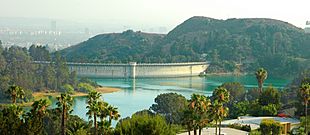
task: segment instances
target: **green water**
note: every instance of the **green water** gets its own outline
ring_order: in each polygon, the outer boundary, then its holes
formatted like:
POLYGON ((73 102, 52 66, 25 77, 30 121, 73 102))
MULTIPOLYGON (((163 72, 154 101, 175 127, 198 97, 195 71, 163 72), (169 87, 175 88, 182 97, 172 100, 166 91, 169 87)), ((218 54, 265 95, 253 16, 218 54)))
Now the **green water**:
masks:
MULTIPOLYGON (((92 79, 101 85, 105 86, 121 88, 121 90, 117 92, 105 94, 102 97, 105 101, 114 106, 119 108, 120 113, 122 118, 129 116, 138 111, 144 109, 148 109, 154 102, 154 98, 158 95, 162 93, 166 93, 173 92, 181 94, 188 98, 194 93, 204 94, 208 96, 212 94, 212 90, 216 87, 220 85, 225 82, 239 82, 243 84, 247 88, 257 87, 257 84, 255 76, 216 76, 212 76, 202 77, 180 78, 171 78, 137 79, 134 80, 130 79, 92 79)), ((74 114, 78 115, 86 120, 87 120, 86 111, 86 97, 78 97, 74 99, 73 115, 74 114)), ((289 80, 274 79, 269 77, 265 82, 265 86, 271 85, 280 89, 286 86, 289 82, 289 80)))

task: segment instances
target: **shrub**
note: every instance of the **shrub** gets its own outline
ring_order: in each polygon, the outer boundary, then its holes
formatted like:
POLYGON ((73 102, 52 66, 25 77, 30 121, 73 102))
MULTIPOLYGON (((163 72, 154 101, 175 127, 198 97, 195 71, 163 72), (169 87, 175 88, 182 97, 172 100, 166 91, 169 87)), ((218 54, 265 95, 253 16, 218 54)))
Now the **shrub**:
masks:
POLYGON ((78 86, 79 90, 83 92, 89 92, 95 90, 95 88, 91 85, 87 83, 79 83, 78 86))
POLYGON ((275 116, 277 113, 277 108, 275 104, 267 104, 269 105, 261 106, 260 115, 263 116, 275 116))
POLYGON ((175 131, 175 129, 171 128, 171 126, 166 123, 165 118, 159 115, 155 115, 153 116, 146 113, 141 113, 143 114, 135 114, 130 118, 126 118, 122 120, 116 125, 115 132, 116 135, 126 135, 130 134, 145 135, 171 135, 176 134, 175 131))
POLYGON ((62 86, 61 90, 62 88, 62 91, 69 93, 67 94, 73 94, 74 90, 74 88, 69 84, 64 84, 66 85, 62 86))
POLYGON ((272 128, 272 134, 275 135, 280 135, 281 133, 281 126, 279 122, 274 122, 272 125, 271 130, 272 128))
POLYGON ((236 123, 232 124, 231 123, 228 127, 241 130, 249 132, 251 131, 251 129, 250 125, 243 125, 236 123))
POLYGON ((280 123, 275 121, 272 119, 263 119, 260 125, 261 133, 264 135, 279 135, 281 132, 281 127, 280 123))
POLYGON ((258 130, 254 130, 250 132, 249 135, 261 135, 261 131, 260 133, 258 130))

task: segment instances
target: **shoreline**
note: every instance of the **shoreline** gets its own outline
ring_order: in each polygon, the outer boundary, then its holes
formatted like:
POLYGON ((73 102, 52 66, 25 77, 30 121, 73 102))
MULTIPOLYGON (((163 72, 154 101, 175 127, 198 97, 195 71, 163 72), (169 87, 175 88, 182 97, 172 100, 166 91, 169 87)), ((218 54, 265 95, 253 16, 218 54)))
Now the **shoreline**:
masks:
MULTIPOLYGON (((60 96, 61 92, 33 92, 32 94, 35 100, 37 98, 50 96, 55 97, 60 96)), ((98 86, 100 87, 95 88, 96 91, 102 94, 111 93, 116 92, 121 90, 120 88, 108 87, 102 86, 98 86)), ((73 97, 76 97, 87 96, 88 94, 89 93, 81 92, 74 92, 73 94, 69 94, 73 97)))
MULTIPOLYGON (((60 96, 61 92, 53 92, 44 91, 40 92, 33 92, 32 94, 34 101, 41 99, 48 99, 50 97, 56 98, 56 97, 60 96)), ((102 94, 104 94, 116 92, 121 90, 120 88, 108 87, 102 86, 98 86, 100 87, 95 88, 96 91, 102 94)), ((84 97, 88 95, 88 93, 80 92, 74 92, 73 94, 69 94, 73 97, 84 97)), ((24 107, 30 107, 33 103, 33 101, 30 102, 18 103, 15 104, 24 107)), ((0 107, 10 105, 10 103, 0 103, 0 107)))
POLYGON ((227 75, 240 76, 249 74, 245 72, 240 73, 228 72, 221 72, 217 73, 207 73, 201 76, 215 75, 220 76, 225 76, 227 75))

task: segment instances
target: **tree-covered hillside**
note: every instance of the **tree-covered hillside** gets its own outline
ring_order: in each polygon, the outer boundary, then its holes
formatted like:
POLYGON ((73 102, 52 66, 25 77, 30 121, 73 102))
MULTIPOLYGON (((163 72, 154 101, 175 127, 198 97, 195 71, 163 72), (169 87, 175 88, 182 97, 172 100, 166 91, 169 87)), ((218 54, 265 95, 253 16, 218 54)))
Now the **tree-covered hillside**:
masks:
POLYGON ((79 62, 111 62, 115 63, 132 61, 143 62, 176 62, 199 61, 203 61, 207 60, 212 62, 208 72, 231 72, 239 70, 235 64, 241 64, 241 71, 246 72, 253 71, 260 67, 264 67, 275 76, 286 76, 296 74, 305 69, 310 67, 310 35, 305 33, 303 30, 285 22, 277 20, 260 18, 236 19, 219 20, 205 17, 192 17, 176 27, 166 35, 148 34, 139 32, 127 31, 117 34, 104 34, 96 36, 75 46, 66 49, 62 51, 68 61, 79 62))
POLYGON ((133 61, 146 61, 143 56, 149 56, 147 55, 155 46, 155 42, 161 40, 164 35, 156 34, 150 34, 139 32, 133 32, 131 29, 122 33, 104 34, 98 35, 90 39, 75 46, 66 49, 61 52, 67 59, 67 61, 80 62, 98 62, 113 63, 117 63, 133 61))

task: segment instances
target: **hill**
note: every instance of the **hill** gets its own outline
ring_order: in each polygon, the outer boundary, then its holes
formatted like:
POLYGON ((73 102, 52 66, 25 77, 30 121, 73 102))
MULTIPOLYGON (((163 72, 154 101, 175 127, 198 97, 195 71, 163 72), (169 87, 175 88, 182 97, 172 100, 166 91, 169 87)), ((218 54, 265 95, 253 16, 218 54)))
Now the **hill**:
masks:
POLYGON ((126 62, 130 61, 145 62, 172 62, 201 61, 208 60, 212 62, 211 66, 209 69, 210 72, 232 72, 237 70, 236 64, 242 64, 241 69, 242 72, 248 72, 256 70, 259 67, 264 67, 276 76, 284 76, 293 75, 300 71, 310 67, 310 35, 305 33, 303 29, 298 28, 286 22, 278 20, 262 18, 233 19, 221 20, 204 17, 192 17, 176 27, 166 35, 150 34, 140 32, 126 31, 122 33, 104 34, 96 36, 75 46, 66 49, 60 52, 67 57, 67 61, 86 62, 126 62))
POLYGON ((155 48, 155 42, 161 40, 164 35, 158 34, 151 34, 139 32, 133 32, 132 30, 128 30, 122 33, 103 34, 95 36, 86 41, 79 44, 65 49, 60 52, 66 57, 67 61, 78 62, 98 62, 113 63, 117 63, 133 61, 145 61, 144 58, 151 50, 150 48, 155 48))

